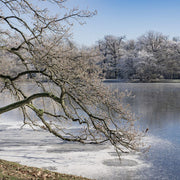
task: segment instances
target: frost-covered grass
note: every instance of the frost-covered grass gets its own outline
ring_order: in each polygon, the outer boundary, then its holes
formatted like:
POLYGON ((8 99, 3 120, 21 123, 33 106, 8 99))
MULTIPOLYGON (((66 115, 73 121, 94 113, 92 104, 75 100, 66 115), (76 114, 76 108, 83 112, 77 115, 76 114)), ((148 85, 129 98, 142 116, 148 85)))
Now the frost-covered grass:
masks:
POLYGON ((21 180, 26 179, 26 180, 30 179, 33 180, 31 179, 54 180, 89 180, 86 178, 70 175, 62 174, 45 170, 39 168, 24 166, 17 163, 3 160, 0 160, 0 179, 7 180, 5 179, 12 180, 21 180))

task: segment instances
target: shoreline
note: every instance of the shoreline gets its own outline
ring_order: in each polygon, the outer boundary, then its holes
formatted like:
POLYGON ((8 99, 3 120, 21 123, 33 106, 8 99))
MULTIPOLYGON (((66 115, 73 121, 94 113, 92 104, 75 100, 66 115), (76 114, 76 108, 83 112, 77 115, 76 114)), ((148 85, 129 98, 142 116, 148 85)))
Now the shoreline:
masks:
POLYGON ((130 79, 105 79, 104 78, 103 83, 180 83, 180 79, 156 79, 149 81, 141 81, 138 79, 128 80, 130 79))
POLYGON ((91 180, 89 179, 84 177, 67 174, 60 173, 51 171, 41 168, 33 167, 19 164, 19 163, 14 162, 1 159, 0 160, 0 179, 12 179, 16 180, 25 179, 41 179, 52 180, 50 179, 59 180, 91 180))

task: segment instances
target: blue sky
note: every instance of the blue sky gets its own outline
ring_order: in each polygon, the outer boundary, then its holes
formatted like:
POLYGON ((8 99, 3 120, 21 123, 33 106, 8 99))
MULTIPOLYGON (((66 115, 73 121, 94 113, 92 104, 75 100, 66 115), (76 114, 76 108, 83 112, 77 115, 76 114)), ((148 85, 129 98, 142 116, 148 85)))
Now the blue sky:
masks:
POLYGON ((70 5, 78 7, 82 9, 87 7, 91 10, 97 10, 98 14, 94 17, 86 20, 87 24, 82 26, 77 24, 74 26, 73 33, 74 33, 73 37, 74 41, 81 45, 90 45, 95 44, 98 40, 103 38, 106 35, 112 35, 119 36, 126 35, 126 39, 135 39, 148 31, 153 30, 162 33, 171 37, 176 36, 180 36, 180 0, 70 0, 69 3, 70 5))

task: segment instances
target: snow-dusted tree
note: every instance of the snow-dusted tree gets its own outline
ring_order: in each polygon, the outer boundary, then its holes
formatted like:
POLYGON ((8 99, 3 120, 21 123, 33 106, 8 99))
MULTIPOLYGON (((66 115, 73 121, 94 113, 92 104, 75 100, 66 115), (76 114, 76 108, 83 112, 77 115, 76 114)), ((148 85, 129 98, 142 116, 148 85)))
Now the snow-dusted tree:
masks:
MULTIPOLYGON (((0 107, 0 114, 19 108, 22 112, 24 119, 24 125, 28 125, 46 130, 58 137, 64 140, 85 143, 97 143, 110 142, 118 152, 131 149, 136 149, 139 142, 137 138, 139 135, 136 131, 133 125, 134 121, 128 112, 124 110, 122 105, 119 101, 119 98, 114 96, 108 88, 104 86, 98 78, 99 73, 97 68, 90 61, 92 54, 84 50, 79 50, 69 41, 69 30, 72 25, 72 20, 80 21, 84 18, 93 16, 96 12, 83 11, 76 9, 67 9, 65 6, 66 0, 50 0, 46 1, 42 0, 36 1, 43 7, 48 7, 45 9, 39 8, 27 0, 12 0, 6 1, 0 0, 0 21, 1 25, 0 34, 0 53, 1 57, 0 64, 1 69, 0 76, 0 91, 2 96, 11 94, 13 97, 12 103, 0 107), (47 8, 52 6, 60 8, 61 15, 49 15, 47 8), (33 87, 33 91, 26 91, 24 87, 24 83, 30 87, 33 87), (75 125, 79 128, 73 132, 70 127, 75 125)), ((112 56, 115 62, 119 55, 119 46, 124 38, 116 39, 106 37, 105 51, 112 56)))
POLYGON ((129 79, 133 78, 134 74, 135 74, 134 61, 135 60, 137 56, 136 43, 134 40, 130 40, 125 42, 123 54, 121 58, 118 62, 118 68, 121 73, 121 76, 120 77, 124 79, 129 79))
POLYGON ((176 41, 169 41, 171 40, 167 41, 164 49, 162 50, 161 55, 161 62, 160 60, 159 64, 162 70, 161 71, 164 78, 169 79, 179 79, 180 77, 180 46, 180 42, 176 41))
POLYGON ((105 36, 103 40, 101 40, 98 42, 99 48, 99 50, 102 56, 101 66, 105 72, 107 78, 117 78, 118 76, 118 71, 117 66, 118 62, 121 57, 123 53, 123 48, 122 48, 124 43, 123 41, 125 37, 124 36, 120 37, 117 37, 110 35, 106 36, 105 36))
POLYGON ((98 61, 99 61, 98 65, 103 69, 105 74, 106 74, 106 78, 118 78, 127 79, 140 78, 141 81, 150 81, 157 78, 174 79, 179 79, 180 77, 179 61, 180 57, 180 42, 178 37, 172 39, 174 40, 169 40, 168 37, 159 32, 150 31, 143 35, 136 41, 132 40, 124 41, 122 37, 105 36, 104 40, 99 41, 99 49, 101 56, 98 61))
POLYGON ((153 53, 155 53, 159 51, 166 41, 167 41, 168 37, 160 33, 152 31, 150 31, 148 32, 140 37, 139 36, 137 47, 138 45, 139 49, 143 49, 148 52, 153 53))
POLYGON ((136 72, 135 74, 135 78, 137 78, 144 82, 151 81, 151 80, 156 78, 156 58, 155 60, 153 54, 147 52, 143 50, 142 50, 140 51, 139 51, 137 56, 134 60, 134 68, 136 72))
MULTIPOLYGON (((137 46, 140 51, 143 50, 152 55, 155 61, 154 64, 156 64, 156 77, 158 77, 163 76, 163 75, 167 69, 167 68, 166 64, 168 60, 167 55, 167 44, 169 43, 168 38, 168 36, 166 36, 161 33, 156 32, 152 31, 149 31, 149 32, 142 36, 138 39, 137 46)), ((151 73, 154 74, 154 72, 151 73)))

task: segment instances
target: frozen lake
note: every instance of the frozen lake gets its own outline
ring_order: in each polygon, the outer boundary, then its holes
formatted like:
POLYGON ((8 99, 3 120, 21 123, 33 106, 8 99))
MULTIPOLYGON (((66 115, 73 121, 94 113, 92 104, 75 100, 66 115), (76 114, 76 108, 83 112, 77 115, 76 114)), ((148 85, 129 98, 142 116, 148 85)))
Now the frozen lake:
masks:
MULTIPOLYGON (((41 131, 33 131, 29 128, 19 129, 22 124, 20 117, 15 110, 0 116, 0 158, 3 159, 20 162, 22 164, 33 166, 42 167, 47 169, 64 173, 79 175, 91 178, 107 180, 110 179, 161 179, 180 179, 180 92, 180 84, 151 84, 139 83, 135 84, 125 83, 117 83, 109 84, 113 88, 117 88, 122 91, 128 90, 132 92, 132 96, 125 99, 125 103, 131 104, 132 110, 139 119, 139 123, 142 129, 149 128, 148 136, 143 139, 146 144, 151 146, 149 152, 145 154, 134 153, 123 155, 120 164, 115 153, 108 145, 82 145, 75 143, 65 143, 48 133, 41 131)), ((0 103, 6 100, 0 97, 0 103)))

